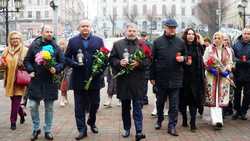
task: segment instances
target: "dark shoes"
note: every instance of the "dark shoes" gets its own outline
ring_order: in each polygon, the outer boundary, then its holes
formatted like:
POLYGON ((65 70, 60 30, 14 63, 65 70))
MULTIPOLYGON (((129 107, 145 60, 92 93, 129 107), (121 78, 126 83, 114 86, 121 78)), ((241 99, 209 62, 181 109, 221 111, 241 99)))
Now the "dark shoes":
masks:
POLYGON ((215 128, 215 130, 221 130, 223 126, 222 123, 216 123, 215 128))
POLYGON ((191 132, 196 132, 197 128, 195 124, 191 124, 190 127, 191 132))
POLYGON ((123 134, 121 135, 125 138, 126 138, 130 136, 130 130, 124 130, 123 134))
POLYGON ((244 115, 238 114, 240 113, 236 113, 232 116, 232 120, 236 120, 240 118, 242 120, 247 120, 247 118, 245 114, 244 115))
POLYGON ((49 140, 53 140, 53 136, 52 133, 48 132, 46 132, 45 135, 45 139, 49 140))
POLYGON ((20 117, 20 124, 23 124, 25 121, 25 116, 27 115, 24 115, 20 117))
POLYGON ((241 118, 241 120, 247 120, 247 119, 246 115, 242 115, 241 118))
POLYGON ((135 137, 135 139, 136 141, 140 141, 141 139, 145 139, 146 138, 145 134, 139 133, 137 133, 135 137))
POLYGON ((10 129, 12 130, 16 130, 16 123, 11 123, 10 129))
POLYGON ((31 141, 35 141, 38 137, 38 136, 41 132, 41 130, 39 128, 38 130, 33 132, 31 137, 31 141))
POLYGON ((172 129, 168 129, 168 133, 173 136, 179 136, 175 128, 170 128, 172 129))
POLYGON ((80 140, 86 137, 87 137, 87 132, 80 132, 78 136, 74 138, 77 140, 80 140))
POLYGON ((161 123, 160 122, 156 122, 155 127, 156 131, 157 130, 161 129, 161 123))
POLYGON ((95 124, 93 125, 89 123, 91 122, 87 121, 87 123, 90 127, 92 132, 95 134, 99 133, 98 132, 98 129, 96 125, 95 124))

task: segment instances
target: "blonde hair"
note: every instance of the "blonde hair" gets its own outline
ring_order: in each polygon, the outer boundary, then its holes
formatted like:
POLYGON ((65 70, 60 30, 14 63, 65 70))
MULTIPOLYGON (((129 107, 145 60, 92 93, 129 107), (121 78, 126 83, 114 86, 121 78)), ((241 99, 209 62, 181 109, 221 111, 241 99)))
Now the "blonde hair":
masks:
POLYGON ((23 34, 17 31, 13 31, 9 33, 8 38, 8 46, 11 46, 10 42, 13 35, 18 35, 20 38, 20 45, 18 46, 23 45, 24 45, 22 35, 23 34))

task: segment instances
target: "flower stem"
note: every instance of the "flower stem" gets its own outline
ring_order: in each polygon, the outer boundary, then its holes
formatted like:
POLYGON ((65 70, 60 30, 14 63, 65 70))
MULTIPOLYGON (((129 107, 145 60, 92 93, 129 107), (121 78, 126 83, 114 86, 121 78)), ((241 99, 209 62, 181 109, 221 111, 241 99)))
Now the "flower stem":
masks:
POLYGON ((86 83, 84 87, 85 90, 88 90, 92 81, 93 78, 92 75, 86 83))

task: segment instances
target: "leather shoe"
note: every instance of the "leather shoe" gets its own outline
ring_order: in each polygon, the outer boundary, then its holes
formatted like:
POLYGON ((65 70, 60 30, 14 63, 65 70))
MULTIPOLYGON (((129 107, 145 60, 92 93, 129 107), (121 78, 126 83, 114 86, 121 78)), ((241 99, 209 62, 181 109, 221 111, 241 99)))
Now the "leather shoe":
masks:
POLYGON ((10 129, 12 130, 16 130, 16 123, 11 123, 10 129))
POLYGON ((52 133, 48 132, 46 132, 45 135, 45 139, 49 140, 53 140, 53 136, 52 133))
POLYGON ((125 138, 126 138, 130 136, 130 130, 124 130, 123 134, 121 135, 125 138))
POLYGON ((239 118, 240 114, 238 113, 236 113, 232 116, 232 120, 237 120, 239 118))
POLYGON ((247 120, 247 119, 246 115, 242 115, 241 118, 241 120, 247 120))
POLYGON ((173 136, 179 136, 176 130, 177 129, 171 128, 173 129, 168 129, 168 133, 173 136))
POLYGON ((91 127, 91 131, 96 134, 98 133, 98 127, 97 129, 96 125, 91 125, 93 126, 89 126, 91 127))
POLYGON ((78 136, 74 138, 77 140, 80 140, 86 137, 87 137, 87 132, 80 132, 78 136))
POLYGON ((139 133, 137 135, 136 133, 135 139, 136 141, 140 141, 141 139, 145 139, 146 138, 145 134, 139 133))
POLYGON ((25 121, 25 116, 24 115, 20 117, 20 124, 23 124, 25 121))
POLYGON ((98 129, 96 125, 94 123, 93 125, 89 123, 91 122, 88 120, 87 123, 90 127, 92 132, 95 134, 99 133, 98 132, 98 129))
POLYGON ((31 137, 31 141, 35 141, 38 137, 38 136, 41 132, 41 130, 39 128, 38 130, 33 132, 31 137))
POLYGON ((157 130, 161 129, 161 123, 157 122, 156 121, 155 128, 157 130))

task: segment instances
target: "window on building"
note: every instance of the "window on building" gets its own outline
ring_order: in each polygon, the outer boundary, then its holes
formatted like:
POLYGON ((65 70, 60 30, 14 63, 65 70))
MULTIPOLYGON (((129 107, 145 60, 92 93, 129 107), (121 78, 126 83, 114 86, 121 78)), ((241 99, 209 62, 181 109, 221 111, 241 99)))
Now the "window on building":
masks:
POLYGON ((182 3, 185 3, 185 0, 182 0, 182 3))
POLYGON ((113 7, 113 16, 117 16, 117 7, 113 7))
POLYGON ((41 12, 40 11, 36 11, 36 19, 41 19, 41 12))
POLYGON ((183 8, 185 7, 181 8, 181 12, 182 16, 185 16, 185 8, 183 8))
POLYGON ((145 3, 143 6, 143 13, 146 17, 147 13, 147 5, 145 3))
POLYGON ((106 0, 103 0, 104 3, 106 3, 106 0))
POLYGON ((32 18, 32 11, 28 11, 28 18, 32 18))
POLYGON ((143 21, 142 23, 142 27, 145 32, 147 29, 147 21, 143 21))
POLYGON ((103 9, 103 16, 106 16, 107 14, 107 10, 105 6, 103 9))
POLYGON ((114 3, 118 2, 116 1, 118 0, 113 0, 114 3))
POLYGON ((157 21, 152 21, 151 26, 152 31, 153 30, 157 30, 157 21))
POLYGON ((152 7, 152 16, 156 16, 157 14, 157 6, 154 4, 152 7))
POLYGON ((28 4, 32 4, 32 0, 27 1, 30 3, 28 4))
POLYGON ((49 11, 45 11, 45 18, 49 18, 49 11))
POLYGON ((194 17, 195 13, 195 8, 192 8, 192 14, 194 17))
POLYGON ((127 6, 124 6, 123 9, 123 16, 127 16, 128 15, 128 11, 127 6))
POLYGON ((195 0, 192 0, 192 3, 195 3, 195 0))
POLYGON ((172 16, 176 16, 176 5, 172 5, 171 10, 171 14, 172 16))
POLYGON ((123 0, 124 3, 128 2, 126 1, 128 0, 123 0))
POLYGON ((135 15, 138 15, 138 6, 137 5, 133 5, 133 10, 132 8, 133 13, 131 14, 135 15))
POLYGON ((166 5, 162 5, 162 16, 165 17, 167 16, 167 10, 166 5))
POLYGON ((19 13, 19 18, 24 18, 24 13, 25 12, 21 11, 19 13))
POLYGON ((45 5, 49 4, 49 0, 45 0, 45 5))
POLYGON ((185 23, 183 22, 182 21, 181 26, 184 30, 185 26, 185 23))
POLYGON ((37 5, 40 5, 40 0, 37 0, 37 5))

